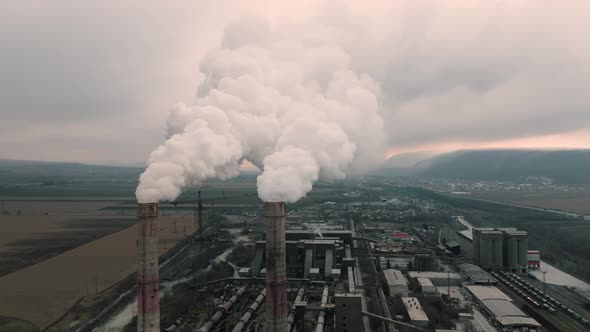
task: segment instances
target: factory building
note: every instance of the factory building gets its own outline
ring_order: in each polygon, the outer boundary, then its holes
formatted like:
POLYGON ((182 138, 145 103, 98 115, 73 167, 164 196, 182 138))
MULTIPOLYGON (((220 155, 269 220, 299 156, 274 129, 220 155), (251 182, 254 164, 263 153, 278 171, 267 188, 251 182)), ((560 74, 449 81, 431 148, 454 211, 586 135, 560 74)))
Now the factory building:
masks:
POLYGON ((420 287, 422 293, 426 295, 432 295, 436 294, 436 288, 430 279, 421 277, 416 279, 420 287))
MULTIPOLYGON (((345 247, 343 242, 339 238, 327 237, 314 239, 289 240, 285 241, 286 251, 286 272, 288 277, 293 278, 303 278, 320 277, 329 280, 341 278, 341 271, 340 266, 344 263, 345 247)), ((258 241, 256 244, 256 251, 255 256, 251 264, 251 274, 254 278, 260 276, 263 268, 266 264, 265 255, 266 245, 266 241, 258 241)))
POLYGON ((497 280, 491 275, 487 272, 478 266, 473 264, 464 263, 457 266, 467 277, 471 283, 476 284, 496 284, 497 280))
POLYGON ((432 282, 434 286, 448 286, 446 285, 455 286, 460 286, 465 279, 462 275, 452 272, 438 272, 430 271, 424 272, 412 271, 407 273, 410 279, 415 279, 424 278, 428 279, 432 282))
POLYGON ((403 297, 402 301, 407 311, 411 324, 417 327, 423 328, 427 328, 429 324, 429 320, 420 303, 417 298, 413 297, 403 297))
POLYGON ((513 272, 526 272, 528 265, 528 237, 527 232, 518 230, 515 228, 473 228, 473 255, 474 263, 486 270, 505 270, 513 272))
POLYGON ((334 298, 335 306, 335 332, 358 331, 363 331, 361 316, 362 306, 362 298, 360 294, 340 293, 336 293, 334 298))
POLYGON ((379 263, 382 271, 383 270, 390 268, 406 271, 408 270, 408 266, 415 260, 411 257, 386 257, 380 256, 379 259, 379 263))
POLYGON ((535 330, 542 326, 536 320, 530 317, 512 303, 510 297, 494 286, 488 286, 472 285, 466 287, 476 300, 495 321, 502 331, 506 331, 535 330))
POLYGON ((434 257, 431 255, 419 254, 414 256, 414 270, 417 271, 432 271, 434 266, 434 257))
POLYGON ((404 296, 408 296, 408 282, 407 280, 400 270, 391 269, 387 269, 383 271, 389 291, 389 295, 392 296, 399 295, 404 296))

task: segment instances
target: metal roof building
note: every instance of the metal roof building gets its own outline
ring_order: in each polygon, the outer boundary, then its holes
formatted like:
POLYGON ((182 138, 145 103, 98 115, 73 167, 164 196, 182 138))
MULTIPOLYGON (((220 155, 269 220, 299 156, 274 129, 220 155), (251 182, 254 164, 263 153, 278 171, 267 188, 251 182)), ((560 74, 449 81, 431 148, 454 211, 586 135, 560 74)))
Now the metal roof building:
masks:
POLYGON ((389 288, 389 296, 393 296, 398 294, 402 296, 408 296, 408 282, 407 280, 400 270, 391 269, 382 270, 389 288))
POLYGON ((495 284, 498 282, 495 278, 478 266, 473 264, 468 264, 459 264, 458 267, 473 283, 478 284, 495 284))
POLYGON ((504 328, 512 328, 525 327, 534 328, 542 326, 536 320, 530 317, 512 303, 510 297, 494 286, 488 286, 472 285, 466 287, 486 310, 490 314, 494 317, 498 324, 499 324, 504 328))
POLYGON ((430 279, 431 282, 436 286, 447 286, 448 283, 452 286, 459 286, 465 278, 461 275, 457 273, 451 272, 443 272, 427 271, 421 272, 415 271, 411 271, 407 273, 411 279, 426 278, 430 279))
POLYGON ((420 286, 422 293, 427 294, 432 294, 436 293, 436 288, 433 284, 430 279, 426 278, 417 278, 418 283, 420 286))
POLYGON ((428 326, 429 320, 420 303, 417 298, 413 297, 402 297, 402 301, 407 311, 412 324, 419 327, 424 327, 428 326))

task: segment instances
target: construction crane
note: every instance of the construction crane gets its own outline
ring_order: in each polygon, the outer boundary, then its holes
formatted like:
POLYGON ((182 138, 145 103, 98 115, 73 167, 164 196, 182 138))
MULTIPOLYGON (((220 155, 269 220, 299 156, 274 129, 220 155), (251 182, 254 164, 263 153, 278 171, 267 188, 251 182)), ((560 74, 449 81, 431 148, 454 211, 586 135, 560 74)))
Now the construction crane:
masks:
POLYGON ((172 205, 177 206, 180 204, 196 204, 194 212, 195 236, 199 239, 202 235, 204 225, 203 220, 204 220, 203 215, 205 209, 202 203, 209 203, 213 204, 214 202, 226 200, 244 198, 252 197, 256 197, 259 195, 257 193, 253 193, 237 196, 225 196, 222 190, 222 197, 211 198, 204 201, 202 200, 201 191, 197 191, 197 200, 178 200, 171 202, 172 205))

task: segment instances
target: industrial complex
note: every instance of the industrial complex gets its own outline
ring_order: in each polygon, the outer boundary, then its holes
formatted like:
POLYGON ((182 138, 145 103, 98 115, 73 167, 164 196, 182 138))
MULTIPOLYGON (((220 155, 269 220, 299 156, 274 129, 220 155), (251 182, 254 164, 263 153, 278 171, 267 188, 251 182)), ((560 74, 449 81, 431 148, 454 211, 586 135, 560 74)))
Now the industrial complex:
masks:
MULTIPOLYGON (((200 279, 197 274, 172 281, 192 298, 190 308, 181 308, 177 317, 170 319, 169 301, 161 302, 162 294, 171 290, 160 279, 160 265, 157 253, 159 204, 138 204, 138 247, 136 319, 126 330, 149 331, 317 331, 491 331, 552 331, 553 320, 565 315, 581 332, 590 326, 590 322, 562 303, 527 282, 528 271, 537 268, 540 252, 528 248, 527 233, 513 228, 474 228, 462 217, 450 217, 442 226, 414 225, 404 222, 402 216, 435 213, 435 206, 414 200, 396 199, 395 204, 384 204, 380 202, 326 203, 308 206, 290 211, 289 206, 279 202, 260 203, 250 223, 235 221, 235 232, 240 231, 240 247, 230 244, 225 255, 240 248, 249 252, 240 265, 229 263, 234 275, 217 279, 200 279)), ((199 230, 188 237, 193 244, 207 238, 207 232, 199 230)), ((215 226, 203 224, 205 230, 215 226)), ((219 239, 207 244, 213 247, 219 239)), ((201 244, 196 250, 207 250, 201 244)))

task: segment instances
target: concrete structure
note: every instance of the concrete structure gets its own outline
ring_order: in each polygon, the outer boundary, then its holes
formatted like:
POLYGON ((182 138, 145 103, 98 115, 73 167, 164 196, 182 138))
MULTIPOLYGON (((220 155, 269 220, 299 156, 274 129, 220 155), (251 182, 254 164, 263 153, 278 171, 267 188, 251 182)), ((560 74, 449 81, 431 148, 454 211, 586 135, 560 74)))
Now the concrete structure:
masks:
POLYGON ((489 315, 492 316, 501 330, 508 331, 516 329, 529 328, 537 329, 541 326, 536 320, 530 317, 512 303, 510 297, 494 286, 487 286, 471 285, 473 286, 465 286, 482 306, 489 315))
POLYGON ((379 263, 381 267, 382 270, 394 268, 392 269, 398 269, 403 271, 407 271, 408 269, 409 264, 413 262, 415 258, 411 257, 386 257, 380 256, 379 259, 379 263))
POLYGON ((287 279, 286 273, 285 230, 285 204, 281 202, 266 202, 264 208, 264 216, 266 228, 266 306, 266 332, 284 332, 287 328, 287 316, 288 312, 287 303, 286 283, 287 279))
MULTIPOLYGON (((285 241, 286 251, 286 273, 289 278, 309 278, 312 271, 317 275, 313 276, 316 278, 321 274, 320 278, 325 279, 330 279, 341 276, 337 270, 341 262, 348 265, 352 265, 353 261, 351 256, 346 261, 342 257, 346 251, 344 248, 343 243, 339 238, 315 238, 313 239, 305 239, 285 241)), ((261 269, 266 263, 265 259, 266 241, 256 241, 256 252, 254 258, 251 263, 251 275, 257 277, 261 275, 261 269)))
POLYGON ((158 203, 140 203, 137 210, 138 226, 137 250, 138 254, 137 279, 137 330, 140 332, 160 332, 159 288, 158 221, 159 207, 158 203))
POLYGON ((414 256, 414 270, 417 271, 431 271, 433 270, 434 262, 434 256, 430 255, 419 254, 414 256))
POLYGON ((408 296, 408 282, 407 280, 400 270, 391 269, 387 269, 383 271, 388 287, 389 291, 389 296, 401 295, 402 296, 408 296))
POLYGON ((491 231, 495 229, 491 228, 474 228, 472 229, 473 249, 473 259, 475 264, 479 264, 480 258, 481 260, 480 247, 480 232, 485 231, 491 231))
POLYGON ((473 264, 464 263, 457 266, 467 277, 472 283, 477 284, 496 284, 497 280, 491 275, 478 266, 473 264))
POLYGON ((479 260, 478 265, 487 270, 496 269, 502 269, 504 265, 503 257, 504 258, 503 252, 504 240, 502 231, 492 230, 491 231, 485 230, 477 232, 479 239, 479 260))
POLYGON ((407 311, 411 324, 418 327, 423 328, 428 328, 429 320, 420 303, 417 298, 413 297, 402 297, 402 301, 407 311))
POLYGON ((340 293, 336 293, 334 298, 335 306, 335 332, 363 332, 363 326, 361 316, 362 307, 361 304, 361 294, 340 293))
POLYGON ((505 240, 505 247, 504 252, 506 259, 505 269, 506 269, 512 272, 526 272, 526 268, 528 267, 528 240, 527 231, 508 230, 504 232, 505 240))
POLYGON ((251 268, 244 267, 244 268, 239 269, 238 274, 241 277, 249 277, 251 272, 251 268))
POLYGON ((414 279, 423 278, 427 278, 436 286, 447 286, 448 283, 452 286, 458 286, 462 284, 460 283, 466 279, 463 276, 457 273, 451 272, 436 272, 432 271, 422 272, 412 271, 408 273, 409 278, 414 279))
POLYGON ((518 230, 515 228, 499 228, 495 229, 489 228, 473 228, 473 255, 474 263, 486 270, 497 270, 501 269, 513 272, 526 272, 528 265, 528 237, 527 232, 518 230))
POLYGON ((420 287, 423 294, 428 295, 432 295, 436 293, 436 288, 432 282, 427 278, 417 278, 417 281, 420 287))

